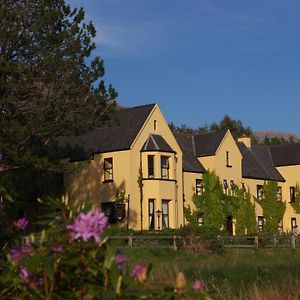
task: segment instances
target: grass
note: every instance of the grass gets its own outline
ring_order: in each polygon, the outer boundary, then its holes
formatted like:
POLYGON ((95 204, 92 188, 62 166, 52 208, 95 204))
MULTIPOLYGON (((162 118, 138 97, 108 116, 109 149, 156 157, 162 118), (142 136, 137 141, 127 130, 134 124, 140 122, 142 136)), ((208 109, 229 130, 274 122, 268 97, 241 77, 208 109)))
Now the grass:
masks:
POLYGON ((184 272, 190 283, 196 279, 202 279, 205 283, 207 287, 213 294, 216 299, 255 299, 259 300, 266 299, 270 300, 286 298, 286 300, 291 299, 300 299, 300 292, 298 287, 300 283, 300 249, 295 251, 291 249, 259 249, 255 250, 251 249, 232 249, 228 250, 222 255, 203 255, 189 254, 181 250, 175 251, 169 248, 125 248, 122 252, 127 255, 129 268, 131 268, 137 263, 147 264, 152 263, 153 269, 148 283, 153 287, 160 289, 167 285, 174 285, 174 281, 176 274, 180 271, 184 272))

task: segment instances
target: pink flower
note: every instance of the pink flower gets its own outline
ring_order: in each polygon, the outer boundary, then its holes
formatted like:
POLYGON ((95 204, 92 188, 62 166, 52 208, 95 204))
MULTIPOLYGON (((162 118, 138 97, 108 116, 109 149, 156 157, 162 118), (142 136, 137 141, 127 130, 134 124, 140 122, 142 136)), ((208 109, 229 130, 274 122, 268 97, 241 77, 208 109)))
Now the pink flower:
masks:
POLYGON ((147 278, 147 269, 144 265, 138 264, 137 264, 132 271, 131 276, 135 279, 136 279, 141 283, 145 282, 147 278))
POLYGON ((200 280, 196 280, 193 284, 193 289, 198 292, 201 292, 205 290, 205 286, 203 282, 200 280))
POLYGON ((124 268, 126 260, 126 257, 120 253, 117 253, 115 256, 115 260, 120 271, 121 269, 121 272, 124 268))
POLYGON ((26 267, 21 266, 19 273, 20 278, 22 279, 23 283, 28 283, 29 279, 29 275, 30 275, 26 267))
POLYGON ((11 253, 11 257, 14 262, 18 265, 21 261, 21 260, 27 256, 28 256, 33 253, 33 249, 34 250, 31 244, 29 243, 27 244, 25 244, 21 245, 20 249, 12 249, 11 253))
POLYGON ((24 217, 22 218, 21 218, 13 222, 13 223, 17 229, 21 230, 25 230, 25 228, 26 228, 28 224, 28 220, 24 217))
POLYGON ((30 273, 27 269, 26 267, 22 266, 21 265, 19 273, 19 277, 22 279, 22 283, 25 285, 28 285, 30 283, 35 286, 42 285, 42 280, 35 275, 37 274, 30 273))
POLYGON ((68 225, 67 227, 70 231, 71 241, 81 239, 84 241, 88 241, 92 236, 97 244, 100 242, 100 237, 107 225, 108 220, 104 213, 100 212, 98 208, 87 213, 86 214, 82 213, 74 220, 72 224, 68 225))

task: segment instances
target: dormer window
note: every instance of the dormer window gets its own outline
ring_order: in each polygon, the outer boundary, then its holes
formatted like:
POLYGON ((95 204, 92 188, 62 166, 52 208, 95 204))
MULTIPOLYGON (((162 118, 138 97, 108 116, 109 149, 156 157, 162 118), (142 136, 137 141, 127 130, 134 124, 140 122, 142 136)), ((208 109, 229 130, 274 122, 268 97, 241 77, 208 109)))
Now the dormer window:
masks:
POLYGON ((226 151, 226 167, 232 167, 232 165, 230 163, 230 155, 229 151, 226 151))

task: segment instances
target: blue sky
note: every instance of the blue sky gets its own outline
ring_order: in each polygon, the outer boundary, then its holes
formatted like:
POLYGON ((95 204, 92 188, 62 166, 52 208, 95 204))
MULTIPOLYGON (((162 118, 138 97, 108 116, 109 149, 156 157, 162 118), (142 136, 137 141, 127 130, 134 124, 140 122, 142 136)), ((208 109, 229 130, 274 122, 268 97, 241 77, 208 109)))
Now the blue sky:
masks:
POLYGON ((253 0, 249 1, 233 0, 68 0, 73 7, 84 7, 87 20, 92 20, 97 30, 97 36, 95 40, 97 47, 95 53, 104 59, 106 70, 105 80, 113 85, 119 93, 118 102, 126 107, 156 102, 160 107, 168 122, 173 122, 177 125, 184 123, 195 128, 221 119, 227 114, 255 130, 269 129, 292 132, 300 135, 300 0, 253 0))

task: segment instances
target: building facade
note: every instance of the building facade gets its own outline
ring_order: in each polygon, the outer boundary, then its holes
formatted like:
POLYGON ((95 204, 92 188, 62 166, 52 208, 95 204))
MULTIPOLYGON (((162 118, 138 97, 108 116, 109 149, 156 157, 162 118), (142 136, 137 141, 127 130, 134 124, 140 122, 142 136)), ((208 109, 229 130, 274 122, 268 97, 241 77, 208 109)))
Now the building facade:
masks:
MULTIPOLYGON (((151 104, 120 110, 116 113, 116 121, 110 123, 107 127, 98 129, 78 137, 70 142, 79 149, 78 153, 70 158, 70 162, 77 165, 76 171, 65 176, 65 181, 70 199, 76 203, 83 202, 90 202, 99 207, 105 212, 111 223, 139 230, 158 230, 166 228, 178 228, 186 224, 184 213, 184 207, 190 206, 193 210, 194 206, 192 199, 194 194, 201 194, 203 190, 203 174, 209 170, 216 172, 220 179, 225 193, 231 193, 235 185, 249 189, 252 196, 256 198, 263 197, 263 186, 265 181, 278 181, 278 200, 286 202, 286 211, 282 223, 282 230, 287 232, 293 230, 300 221, 300 215, 296 214, 290 202, 295 201, 296 186, 300 181, 300 143, 268 147, 260 145, 252 145, 250 138, 242 138, 236 141, 229 130, 214 133, 196 134, 175 133, 171 131, 157 104, 151 104)), ((262 208, 256 202, 256 213, 259 229, 264 223, 262 208)))

